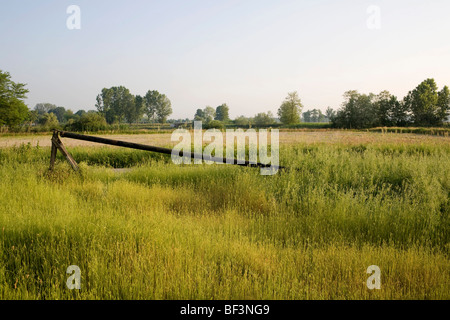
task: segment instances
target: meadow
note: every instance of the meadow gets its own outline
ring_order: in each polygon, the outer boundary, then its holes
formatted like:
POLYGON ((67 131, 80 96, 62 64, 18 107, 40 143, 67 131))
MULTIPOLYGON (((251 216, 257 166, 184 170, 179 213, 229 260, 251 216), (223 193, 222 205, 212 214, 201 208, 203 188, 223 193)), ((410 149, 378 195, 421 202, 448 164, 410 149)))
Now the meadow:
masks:
MULTIPOLYGON (((450 193, 450 137, 368 132, 317 131, 280 133, 280 164, 290 168, 273 176, 261 176, 258 169, 224 165, 174 165, 168 157, 148 152, 113 147, 64 143, 81 168, 79 173, 73 171, 59 153, 55 171, 48 172, 50 147, 41 142, 27 144, 23 136, 15 143, 5 143, 7 136, 0 141, 0 184, 0 299, 322 299, 450 299, 450 265, 449 257, 450 193), (81 269, 81 290, 68 290, 66 268, 75 264, 81 269), (381 289, 368 290, 366 268, 375 264, 381 269, 381 289)), ((159 137, 153 135, 157 145, 170 146, 170 133, 159 137)), ((136 135, 141 143, 148 138, 136 135)), ((50 141, 50 136, 42 136, 43 141, 50 141)))

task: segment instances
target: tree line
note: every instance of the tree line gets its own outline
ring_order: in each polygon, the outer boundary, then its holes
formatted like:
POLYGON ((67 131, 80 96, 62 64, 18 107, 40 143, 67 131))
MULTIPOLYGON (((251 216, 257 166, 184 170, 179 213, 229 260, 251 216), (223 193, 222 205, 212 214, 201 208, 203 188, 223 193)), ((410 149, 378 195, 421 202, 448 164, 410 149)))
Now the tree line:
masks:
MULTIPOLYGON (((324 115, 318 108, 303 113, 303 122, 315 122, 330 121, 333 127, 340 128, 353 128, 358 129, 385 126, 441 126, 448 120, 450 108, 450 92, 448 86, 439 89, 434 79, 430 78, 420 83, 416 88, 412 90, 401 100, 387 91, 383 91, 378 94, 362 94, 355 90, 351 90, 344 93, 344 101, 337 111, 328 106, 324 115)), ((278 115, 281 122, 286 125, 298 124, 303 106, 296 92, 291 92, 286 98, 278 110, 278 115)))
POLYGON ((450 95, 449 88, 446 86, 439 90, 434 79, 426 79, 410 92, 401 100, 387 91, 383 91, 377 95, 372 93, 366 94, 362 94, 355 90, 347 91, 344 95, 344 101, 341 108, 336 112, 332 112, 330 117, 332 122, 335 127, 344 128, 367 128, 381 126, 442 126, 444 122, 448 120, 450 108, 450 95))
POLYGON ((39 103, 35 105, 34 109, 30 110, 24 101, 28 92, 23 83, 17 83, 11 80, 11 75, 7 72, 0 70, 0 126, 17 129, 21 126, 35 127, 39 126, 39 131, 46 131, 57 128, 79 131, 94 131, 107 129, 111 124, 132 123, 142 120, 144 113, 151 122, 165 123, 172 112, 171 102, 166 95, 154 90, 150 90, 143 96, 131 94, 129 90, 123 86, 119 86, 108 88, 103 88, 96 98, 96 111, 92 110, 87 111, 81 110, 74 112, 69 109, 49 103, 39 103))
POLYGON ((201 121, 206 124, 206 127, 213 128, 211 127, 220 128, 232 124, 245 127, 251 127, 252 125, 259 126, 270 126, 278 123, 293 124, 300 122, 300 116, 303 106, 297 92, 290 92, 285 100, 281 105, 278 111, 279 119, 275 117, 271 111, 258 113, 253 117, 238 116, 234 121, 231 121, 229 117, 229 107, 225 102, 214 109, 210 106, 207 106, 203 109, 198 109, 194 115, 194 121, 201 121))
MULTIPOLYGON (((440 91, 434 79, 426 79, 401 100, 387 91, 383 91, 378 94, 362 94, 355 90, 344 92, 344 101, 338 111, 328 107, 324 113, 316 108, 302 113, 303 105, 297 91, 290 92, 282 102, 277 111, 277 118, 271 111, 258 113, 253 117, 238 116, 234 120, 230 119, 228 104, 224 103, 215 108, 208 106, 196 110, 193 120, 203 122, 208 128, 223 128, 231 125, 245 127, 257 127, 286 125, 290 126, 305 122, 331 122, 332 126, 338 128, 353 128, 357 129, 381 126, 441 126, 448 119, 450 108, 450 91, 446 85, 440 91)), ((148 122, 163 123, 176 121, 168 118, 172 113, 171 102, 167 96, 155 90, 148 90, 145 95, 134 95, 125 86, 117 86, 109 88, 103 88, 96 98, 95 110, 86 111, 80 110, 75 113, 69 109, 49 103, 39 103, 30 111, 24 102, 28 91, 25 84, 13 82, 9 73, 0 70, 0 126, 14 127, 26 123, 30 125, 36 124, 47 130, 61 126, 68 130, 83 131, 93 131, 105 129, 110 125, 127 123, 131 124, 141 121, 145 116, 148 122)), ((185 119, 178 122, 193 123, 190 119, 185 119)))
POLYGON ((156 121, 159 123, 165 123, 172 112, 171 100, 164 94, 162 94, 155 90, 148 90, 144 96, 136 95, 131 94, 129 90, 123 86, 116 86, 118 87, 103 88, 101 92, 96 99, 96 107, 98 112, 105 117, 108 124, 119 123, 123 122, 134 123, 140 120, 144 114, 146 115, 149 120, 156 121))

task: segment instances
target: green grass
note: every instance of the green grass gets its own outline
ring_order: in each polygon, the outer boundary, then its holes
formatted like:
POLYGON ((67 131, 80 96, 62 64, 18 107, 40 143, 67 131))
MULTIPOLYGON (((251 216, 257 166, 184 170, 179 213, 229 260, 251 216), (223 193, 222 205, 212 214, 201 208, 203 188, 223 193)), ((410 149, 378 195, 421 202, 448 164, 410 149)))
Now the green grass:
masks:
POLYGON ((273 176, 261 176, 257 169, 223 165, 206 165, 176 166, 166 157, 145 152, 116 148, 76 147, 68 150, 81 165, 81 174, 73 172, 59 155, 55 172, 48 173, 50 149, 25 146, 0 150, 0 299, 449 299, 450 264, 449 259, 450 149, 448 145, 415 144, 407 145, 377 144, 298 144, 281 148, 281 164, 292 168, 273 176), (82 278, 82 290, 68 290, 66 269, 70 265, 79 265, 82 278), (366 268, 377 264, 381 270, 381 290, 368 290, 366 268), (112 167, 131 167, 131 171, 117 173, 112 167))

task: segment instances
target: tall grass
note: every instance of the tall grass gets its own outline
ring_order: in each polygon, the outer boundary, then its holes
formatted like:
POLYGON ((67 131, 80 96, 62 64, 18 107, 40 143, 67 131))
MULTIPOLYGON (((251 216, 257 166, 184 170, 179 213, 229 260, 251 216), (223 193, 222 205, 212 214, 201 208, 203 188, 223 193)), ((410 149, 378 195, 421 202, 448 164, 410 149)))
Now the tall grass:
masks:
POLYGON ((167 157, 126 149, 82 147, 71 148, 70 152, 81 165, 81 174, 75 173, 60 157, 54 172, 48 173, 49 149, 24 146, 0 150, 0 298, 5 299, 449 299, 450 147, 427 144, 394 145, 297 144, 281 148, 281 164, 291 168, 274 176, 261 176, 257 169, 223 165, 173 165, 167 157), (69 290, 66 286, 68 265, 80 266, 82 279, 82 290, 69 290), (368 290, 366 268, 377 264, 381 270, 381 290, 368 290), (116 172, 113 167, 132 167, 132 171, 116 172))
POLYGON ((394 133, 407 133, 422 134, 442 136, 448 137, 450 133, 450 129, 448 125, 445 125, 441 127, 381 127, 371 128, 367 130, 371 132, 394 133))

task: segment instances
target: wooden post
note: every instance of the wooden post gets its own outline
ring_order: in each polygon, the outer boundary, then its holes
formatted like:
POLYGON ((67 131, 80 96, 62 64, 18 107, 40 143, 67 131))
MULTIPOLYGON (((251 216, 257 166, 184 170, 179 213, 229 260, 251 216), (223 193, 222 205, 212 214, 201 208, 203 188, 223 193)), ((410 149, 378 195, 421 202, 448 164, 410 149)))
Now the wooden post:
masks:
POLYGON ((57 150, 61 150, 60 151, 75 171, 78 171, 79 168, 76 162, 72 157, 67 151, 64 145, 60 139, 57 131, 53 132, 52 141, 51 160, 50 167, 51 171, 54 167, 54 164, 57 150))
POLYGON ((53 133, 52 142, 51 151, 50 166, 49 170, 53 170, 56 158, 57 151, 57 147, 53 141, 56 134, 56 139, 57 137, 57 132, 55 132, 53 133))

